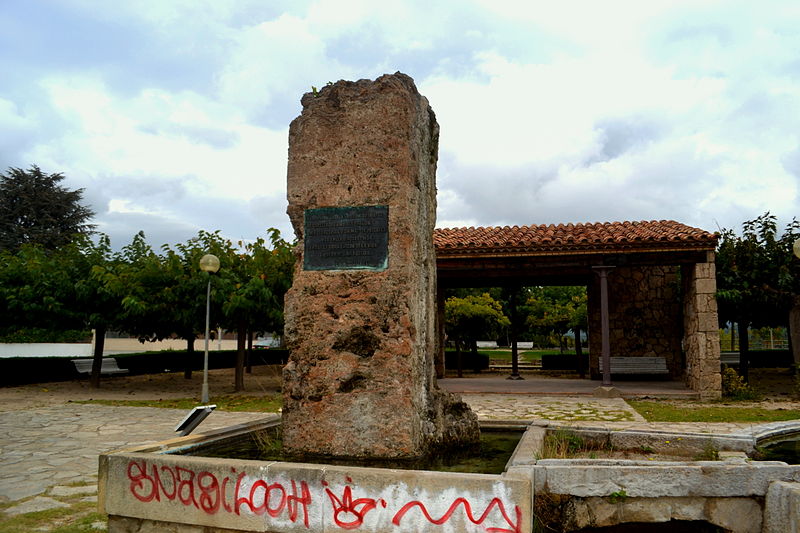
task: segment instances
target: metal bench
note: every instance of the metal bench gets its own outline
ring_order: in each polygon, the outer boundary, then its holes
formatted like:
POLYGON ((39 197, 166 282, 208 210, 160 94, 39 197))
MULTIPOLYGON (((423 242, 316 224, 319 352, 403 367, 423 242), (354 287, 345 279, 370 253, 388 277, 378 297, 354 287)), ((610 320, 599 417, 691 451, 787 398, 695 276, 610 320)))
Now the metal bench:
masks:
MULTIPOLYGON (((665 357, 610 357, 611 369, 611 374, 669 374, 665 357)), ((599 371, 603 373, 603 358, 599 358, 599 371)))
MULTIPOLYGON (((112 358, 102 358, 101 375, 127 374, 129 371, 126 369, 119 368, 116 359, 112 358)), ((91 374, 93 359, 73 359, 72 362, 79 374, 91 374)))

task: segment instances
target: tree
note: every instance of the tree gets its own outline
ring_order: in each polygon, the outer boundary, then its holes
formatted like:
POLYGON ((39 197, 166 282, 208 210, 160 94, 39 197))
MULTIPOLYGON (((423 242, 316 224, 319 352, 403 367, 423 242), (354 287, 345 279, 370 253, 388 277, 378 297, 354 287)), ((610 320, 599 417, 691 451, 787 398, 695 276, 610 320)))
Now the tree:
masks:
POLYGON ((563 354, 565 347, 565 334, 571 330, 575 333, 576 347, 580 337, 580 331, 587 329, 587 295, 585 287, 574 286, 533 287, 527 303, 528 325, 541 330, 554 333, 558 336, 560 348, 563 354))
POLYGON ((470 343, 475 358, 477 362, 477 338, 495 338, 500 329, 509 326, 510 322, 503 312, 501 304, 487 293, 479 295, 470 295, 463 298, 451 297, 445 301, 445 328, 449 337, 455 340, 459 356, 459 377, 461 377, 460 350, 461 342, 466 341, 470 343))
POLYGON ((112 262, 108 238, 103 236, 95 243, 85 236, 78 236, 75 241, 54 251, 47 251, 39 244, 24 244, 14 253, 2 252, 0 266, 0 299, 5 303, 0 310, 4 324, 25 328, 61 329, 96 329, 96 340, 90 382, 93 387, 98 387, 99 383, 105 333, 109 326, 116 324, 120 300, 92 276, 92 270, 112 262))
POLYGON ((229 270, 221 276, 228 282, 224 289, 224 302, 222 307, 227 326, 236 329, 238 342, 234 386, 237 391, 244 390, 245 339, 251 339, 256 332, 275 332, 283 329, 283 298, 291 283, 294 261, 290 245, 281 239, 279 231, 271 227, 269 231, 272 249, 268 248, 264 239, 260 238, 249 244, 238 243, 240 247, 245 246, 243 252, 230 254, 229 270))
MULTIPOLYGON (((800 305, 800 261, 792 255, 792 245, 800 235, 800 223, 795 219, 787 226, 782 236, 778 237, 776 217, 768 212, 752 220, 744 222, 742 236, 738 236, 730 229, 723 229, 717 251, 717 297, 720 323, 736 322, 738 327, 740 350, 739 373, 747 380, 749 367, 749 341, 748 328, 753 327, 788 326, 790 313, 800 305)), ((793 346, 796 352, 800 347, 793 346)))
POLYGON ((61 173, 49 174, 42 172, 38 166, 34 165, 27 171, 17 168, 9 168, 6 174, 0 174, 0 250, 16 251, 24 244, 38 244, 48 250, 52 250, 71 242, 76 234, 91 234, 95 226, 87 222, 94 216, 94 212, 81 204, 84 189, 70 190, 58 184, 65 178, 61 173))

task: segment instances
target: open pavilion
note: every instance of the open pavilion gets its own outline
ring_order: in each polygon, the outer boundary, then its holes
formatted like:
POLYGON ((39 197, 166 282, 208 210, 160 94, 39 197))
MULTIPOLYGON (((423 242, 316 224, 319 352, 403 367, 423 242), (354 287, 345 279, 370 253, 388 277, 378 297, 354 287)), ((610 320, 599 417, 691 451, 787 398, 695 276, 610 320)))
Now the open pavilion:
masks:
POLYGON ((717 235, 673 221, 653 221, 436 229, 434 233, 439 291, 439 331, 443 339, 443 289, 454 287, 476 287, 554 285, 584 285, 588 290, 590 374, 595 378, 600 375, 599 364, 602 343, 601 310, 604 305, 608 308, 608 341, 611 354, 616 357, 664 357, 671 379, 681 379, 702 398, 719 397, 721 393, 720 352, 716 301, 715 254, 717 235))

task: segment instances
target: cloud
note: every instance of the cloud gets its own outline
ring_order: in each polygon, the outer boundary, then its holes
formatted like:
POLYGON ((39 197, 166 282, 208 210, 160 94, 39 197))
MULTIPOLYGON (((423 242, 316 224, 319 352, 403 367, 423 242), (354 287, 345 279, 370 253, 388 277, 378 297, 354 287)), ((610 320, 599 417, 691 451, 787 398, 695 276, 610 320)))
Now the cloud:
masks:
POLYGON ((301 94, 332 80, 370 78, 399 70, 412 75, 436 113, 441 127, 438 210, 439 225, 536 223, 671 218, 713 230, 716 222, 731 228, 768 210, 786 219, 799 211, 800 97, 800 6, 795 2, 773 2, 768 9, 743 1, 621 1, 612 3, 499 1, 448 2, 343 0, 339 1, 161 0, 108 4, 84 0, 68 0, 41 6, 17 1, 0 5, 0 65, 5 75, 0 91, 0 163, 65 173, 68 187, 82 187, 100 222, 126 242, 139 228, 166 240, 191 237, 199 227, 246 239, 273 225, 292 237, 284 210, 288 123, 300 113, 301 94))

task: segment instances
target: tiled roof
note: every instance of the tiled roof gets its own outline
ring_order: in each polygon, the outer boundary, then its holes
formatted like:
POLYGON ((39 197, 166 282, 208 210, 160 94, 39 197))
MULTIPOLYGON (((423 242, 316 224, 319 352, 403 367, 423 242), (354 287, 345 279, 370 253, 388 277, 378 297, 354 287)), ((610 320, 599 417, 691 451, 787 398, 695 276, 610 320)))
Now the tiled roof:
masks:
POLYGON ((602 253, 632 251, 663 251, 695 249, 712 250, 716 247, 717 235, 673 221, 657 221, 617 222, 528 226, 480 227, 436 229, 434 233, 434 243, 438 256, 449 255, 500 253, 552 254, 557 253, 602 253))

